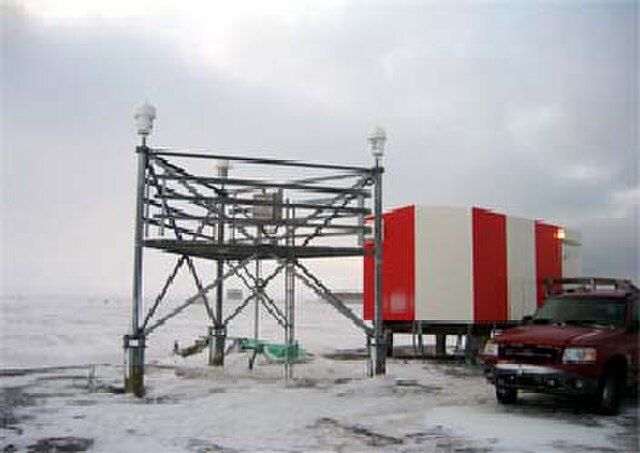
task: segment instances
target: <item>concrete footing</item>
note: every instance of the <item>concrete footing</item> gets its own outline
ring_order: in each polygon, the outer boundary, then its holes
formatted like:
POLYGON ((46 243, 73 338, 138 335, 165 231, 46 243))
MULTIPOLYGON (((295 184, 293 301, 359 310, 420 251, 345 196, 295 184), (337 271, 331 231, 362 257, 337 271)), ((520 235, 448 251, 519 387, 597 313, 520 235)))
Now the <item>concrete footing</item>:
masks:
POLYGON ((145 349, 145 337, 137 337, 126 335, 124 338, 124 344, 125 354, 127 361, 127 366, 125 366, 125 391, 133 394, 138 397, 144 396, 144 379, 145 357, 144 353, 145 349))
POLYGON ((209 357, 208 364, 211 366, 224 366, 224 361, 226 338, 227 334, 225 326, 214 326, 209 328, 209 357))

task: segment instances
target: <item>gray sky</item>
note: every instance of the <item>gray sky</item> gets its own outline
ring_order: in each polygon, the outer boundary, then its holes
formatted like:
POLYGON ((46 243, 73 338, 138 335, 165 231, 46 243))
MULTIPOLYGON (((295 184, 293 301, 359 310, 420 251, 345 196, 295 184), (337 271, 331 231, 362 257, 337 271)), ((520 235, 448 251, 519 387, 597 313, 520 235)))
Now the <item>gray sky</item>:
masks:
POLYGON ((147 98, 159 109, 152 145, 201 148, 238 154, 370 165, 365 137, 374 124, 384 125, 389 135, 384 205, 391 207, 407 204, 476 205, 578 228, 583 231, 584 273, 638 278, 638 208, 640 200, 638 134, 638 2, 552 2, 290 1, 223 2, 79 0, 2 2, 2 144, 1 165, 2 293, 129 293, 131 284, 136 135, 132 117, 135 107, 147 98))

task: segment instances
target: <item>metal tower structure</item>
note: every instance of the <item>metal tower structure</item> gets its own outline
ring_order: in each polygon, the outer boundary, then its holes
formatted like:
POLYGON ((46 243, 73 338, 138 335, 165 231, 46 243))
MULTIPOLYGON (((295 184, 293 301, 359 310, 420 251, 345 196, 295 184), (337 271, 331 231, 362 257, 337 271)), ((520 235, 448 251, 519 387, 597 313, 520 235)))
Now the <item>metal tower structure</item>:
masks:
POLYGON ((136 148, 138 162, 131 330, 124 338, 126 390, 140 396, 144 394, 145 343, 148 336, 194 303, 204 303, 208 320, 209 365, 223 366, 228 325, 254 301, 257 333, 258 311, 260 306, 283 327, 285 335, 285 378, 291 378, 295 347, 295 310, 296 282, 304 285, 354 323, 366 336, 373 365, 371 374, 384 374, 386 349, 382 328, 381 265, 382 173, 381 158, 386 136, 379 127, 368 138, 376 164, 370 168, 199 153, 148 147, 146 139, 152 129, 156 110, 146 103, 135 113, 142 144, 136 148), (365 255, 364 239, 371 231, 370 220, 374 225, 376 271, 375 294, 375 319, 372 327, 354 313, 306 264, 307 259, 357 257, 365 255), (143 307, 143 254, 146 249, 157 249, 174 256, 175 263, 159 293, 148 307, 143 307), (187 268, 195 285, 195 293, 162 316, 157 313, 180 268, 187 268), (230 278, 238 279, 250 294, 229 313, 224 313, 223 292, 225 282, 230 278), (215 279, 209 283, 193 263, 196 258, 216 263, 215 279), (284 308, 267 291, 281 273, 284 277, 284 308), (269 274, 263 275, 263 262, 272 262, 269 274), (229 178, 229 166, 239 173, 229 178), (215 305, 209 298, 215 292, 215 305))

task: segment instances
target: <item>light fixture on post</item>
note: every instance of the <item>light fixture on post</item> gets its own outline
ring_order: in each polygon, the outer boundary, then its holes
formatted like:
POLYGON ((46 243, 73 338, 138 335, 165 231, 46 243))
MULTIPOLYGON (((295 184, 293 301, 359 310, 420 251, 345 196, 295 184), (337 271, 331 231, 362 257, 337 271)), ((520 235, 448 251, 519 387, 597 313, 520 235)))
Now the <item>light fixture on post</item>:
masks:
POLYGON ((142 137, 142 144, 135 149, 138 155, 137 190, 134 247, 134 268, 132 298, 132 310, 131 333, 124 336, 124 347, 128 362, 128 367, 125 367, 125 390, 139 397, 144 395, 144 364, 145 335, 140 324, 142 313, 142 267, 145 217, 144 213, 145 203, 146 176, 148 161, 148 149, 145 141, 153 129, 153 122, 156 117, 156 109, 146 101, 136 111, 134 115, 138 135, 142 137))
POLYGON ((156 109, 146 101, 136 110, 134 117, 136 121, 136 126, 138 135, 142 136, 142 146, 146 146, 146 140, 147 136, 149 136, 153 129, 153 122, 156 117, 156 109))
POLYGON ((373 155, 376 161, 376 166, 380 165, 382 157, 384 153, 384 148, 387 138, 385 131, 380 126, 376 126, 369 135, 367 140, 370 146, 373 155))
POLYGON ((387 137, 385 131, 377 125, 369 135, 367 140, 370 146, 373 155, 375 159, 375 166, 372 171, 372 175, 374 179, 374 230, 375 252, 374 258, 375 262, 374 299, 375 304, 374 309, 374 343, 373 348, 374 358, 374 375, 381 375, 386 373, 386 353, 387 343, 385 340, 383 328, 382 299, 382 195, 382 177, 383 169, 381 162, 387 137))

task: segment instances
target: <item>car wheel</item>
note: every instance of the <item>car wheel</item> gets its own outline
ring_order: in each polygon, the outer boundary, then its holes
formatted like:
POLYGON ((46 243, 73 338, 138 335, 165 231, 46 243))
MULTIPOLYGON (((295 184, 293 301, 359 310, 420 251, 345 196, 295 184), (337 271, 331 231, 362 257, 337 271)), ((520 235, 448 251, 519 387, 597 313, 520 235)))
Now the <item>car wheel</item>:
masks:
POLYGON ((496 397, 497 401, 501 404, 509 405, 517 403, 517 389, 508 388, 504 387, 496 387, 496 397))
POLYGON ((604 415, 615 415, 619 412, 621 391, 621 381, 615 370, 608 370, 601 379, 597 397, 597 408, 598 412, 604 415))

